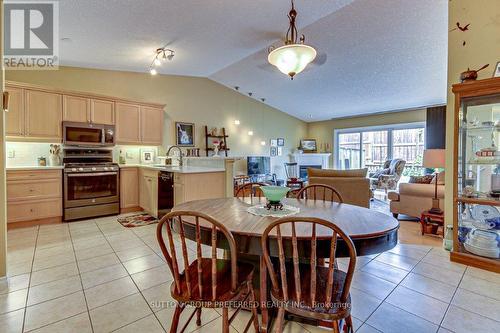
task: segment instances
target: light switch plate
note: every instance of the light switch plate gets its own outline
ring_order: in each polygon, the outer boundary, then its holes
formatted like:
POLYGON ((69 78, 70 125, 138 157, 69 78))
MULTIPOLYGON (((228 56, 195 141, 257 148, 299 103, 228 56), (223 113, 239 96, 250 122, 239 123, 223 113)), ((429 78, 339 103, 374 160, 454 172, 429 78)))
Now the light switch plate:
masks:
POLYGON ((15 158, 15 150, 9 150, 7 155, 9 155, 6 157, 11 158, 15 158))

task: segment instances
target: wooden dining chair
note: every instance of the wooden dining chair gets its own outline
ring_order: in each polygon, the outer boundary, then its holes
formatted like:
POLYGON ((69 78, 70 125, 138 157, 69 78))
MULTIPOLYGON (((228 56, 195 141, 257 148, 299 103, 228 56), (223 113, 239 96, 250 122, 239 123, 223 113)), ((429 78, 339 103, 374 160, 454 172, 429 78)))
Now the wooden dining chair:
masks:
POLYGON ((261 239, 264 260, 270 276, 272 288, 271 293, 272 301, 279 305, 276 325, 278 333, 283 330, 285 312, 308 318, 331 321, 334 332, 339 333, 340 329, 339 321, 345 319, 347 332, 353 332, 351 313, 351 303, 349 291, 354 272, 356 261, 356 250, 350 237, 343 232, 337 225, 322 219, 307 217, 286 217, 275 221, 266 228, 261 239), (318 228, 325 228, 331 230, 331 235, 329 255, 329 263, 327 267, 316 264, 318 260, 316 254, 318 237, 317 232, 318 228), (338 235, 345 243, 349 251, 350 260, 347 272, 336 269, 334 265, 338 235), (310 239, 310 252, 309 263, 299 263, 299 251, 297 230, 300 230, 300 239, 304 238, 304 232, 311 230, 310 239), (274 239, 273 249, 277 249, 279 266, 276 268, 271 259, 269 251, 270 239, 274 239), (292 251, 291 262, 286 260, 285 249, 292 251))
POLYGON ((236 244, 234 238, 224 225, 206 214, 190 211, 178 211, 167 214, 162 218, 157 227, 157 239, 174 279, 171 286, 171 295, 177 302, 172 320, 170 332, 176 333, 179 323, 180 315, 188 304, 195 308, 180 331, 183 333, 196 312, 196 325, 201 326, 201 315, 202 307, 209 308, 222 308, 223 332, 228 333, 229 327, 241 308, 242 302, 248 302, 251 306, 252 315, 245 328, 246 333, 252 324, 257 333, 260 329, 258 319, 254 292, 252 283, 254 268, 252 264, 237 262, 236 244), (189 249, 186 243, 186 233, 190 233, 196 238, 196 257, 192 262, 189 258, 189 249), (220 243, 229 246, 229 260, 217 259, 217 247, 220 243), (202 244, 202 237, 207 237, 211 245, 210 257, 203 257, 202 244), (238 305, 230 318, 228 311, 233 305, 238 305), (175 226, 179 234, 174 237, 172 229, 175 226), (165 243, 163 235, 165 231, 167 235, 167 243, 165 243))
POLYGON ((333 201, 343 203, 343 199, 341 195, 334 187, 324 184, 312 184, 303 188, 297 193, 296 198, 299 199, 307 199, 329 201, 333 201))
POLYGON ((235 197, 242 198, 243 198, 265 197, 261 189, 260 188, 261 186, 265 186, 269 185, 261 182, 251 182, 240 186, 237 190, 235 196, 235 197))

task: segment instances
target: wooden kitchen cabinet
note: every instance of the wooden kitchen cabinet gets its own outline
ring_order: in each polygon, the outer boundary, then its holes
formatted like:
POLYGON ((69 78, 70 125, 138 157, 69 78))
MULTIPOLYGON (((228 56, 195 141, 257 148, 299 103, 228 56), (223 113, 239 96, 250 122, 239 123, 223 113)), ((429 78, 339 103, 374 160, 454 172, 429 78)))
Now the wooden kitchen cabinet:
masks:
POLYGON ((141 208, 152 216, 158 217, 158 170, 140 169, 139 175, 139 200, 141 208))
POLYGON ((62 170, 7 170, 7 217, 8 227, 29 225, 29 223, 37 224, 45 222, 60 222, 62 217, 62 170))
POLYGON ((92 123, 111 125, 115 125, 115 102, 108 100, 95 99, 91 99, 91 119, 90 117, 92 123))
POLYGON ((174 173, 174 205, 176 205, 189 201, 206 199, 219 198, 225 197, 225 172, 213 172, 209 173, 174 173))
POLYGON ((15 87, 6 86, 6 90, 10 96, 9 103, 8 112, 5 113, 5 131, 7 137, 21 137, 25 135, 25 119, 24 96, 24 89, 15 87))
POLYGON ((63 95, 63 121, 82 122, 87 122, 91 123, 111 125, 115 124, 114 105, 113 101, 89 98, 69 95, 63 95))
POLYGON ((79 97, 80 96, 63 95, 63 121, 80 122, 90 122, 90 116, 91 104, 89 98, 79 97))
POLYGON ((142 106, 141 109, 141 144, 162 145, 163 120, 163 109, 142 106))
POLYGON ((26 118, 26 131, 25 135, 33 139, 61 141, 62 137, 61 123, 62 119, 62 95, 60 94, 26 89, 26 96, 25 114, 26 118))
POLYGON ((140 118, 141 109, 140 105, 135 104, 121 103, 116 103, 116 127, 117 135, 116 142, 123 144, 141 144, 141 137, 140 133, 141 129, 140 124, 140 118))
POLYGON ((139 169, 135 167, 129 167, 125 168, 120 168, 120 209, 124 212, 128 209, 133 209, 139 207, 139 169))

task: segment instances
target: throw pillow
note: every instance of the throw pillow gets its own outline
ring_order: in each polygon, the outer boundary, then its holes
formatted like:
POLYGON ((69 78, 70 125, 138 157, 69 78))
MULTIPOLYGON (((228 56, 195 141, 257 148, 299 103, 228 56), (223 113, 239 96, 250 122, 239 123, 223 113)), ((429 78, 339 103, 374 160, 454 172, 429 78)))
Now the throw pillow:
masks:
POLYGON ((426 175, 424 176, 410 176, 409 183, 424 184, 430 184, 434 177, 433 175, 426 175))
POLYGON ((386 169, 381 169, 376 171, 372 174, 371 178, 378 178, 382 175, 386 175, 390 173, 390 168, 384 168, 386 169))

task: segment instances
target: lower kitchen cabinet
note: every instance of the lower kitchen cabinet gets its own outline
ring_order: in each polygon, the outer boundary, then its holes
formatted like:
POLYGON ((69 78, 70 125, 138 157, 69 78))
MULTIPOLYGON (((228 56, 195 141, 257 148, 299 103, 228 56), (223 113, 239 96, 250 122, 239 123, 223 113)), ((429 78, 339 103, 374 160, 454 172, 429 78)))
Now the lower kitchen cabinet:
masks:
POLYGON ((15 223, 45 220, 53 222, 61 220, 62 214, 62 170, 7 170, 7 220, 11 228, 15 223))
POLYGON ((133 209, 139 207, 139 169, 136 167, 129 167, 125 168, 120 168, 120 208, 122 212, 126 211, 128 209, 133 209))
POLYGON ((174 206, 188 201, 216 198, 221 198, 225 197, 225 172, 212 172, 208 173, 174 173, 174 206))
POLYGON ((145 169, 140 169, 139 174, 139 202, 141 208, 152 216, 158 217, 158 177, 159 171, 155 170, 145 169))

